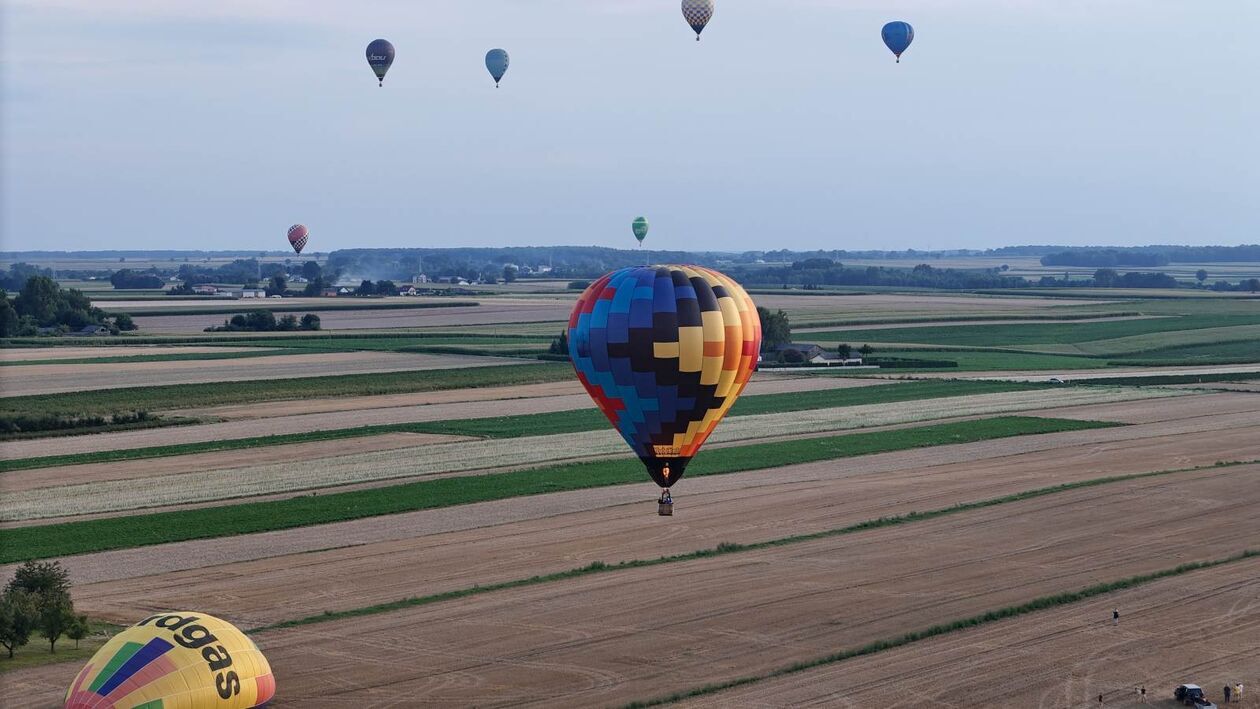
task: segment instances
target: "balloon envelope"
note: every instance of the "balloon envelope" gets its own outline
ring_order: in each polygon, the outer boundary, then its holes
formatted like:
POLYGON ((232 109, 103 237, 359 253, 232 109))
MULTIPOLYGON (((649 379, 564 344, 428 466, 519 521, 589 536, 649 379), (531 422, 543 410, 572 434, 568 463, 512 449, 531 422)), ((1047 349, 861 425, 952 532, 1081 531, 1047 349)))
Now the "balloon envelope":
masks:
POLYGON ((886 24, 882 29, 882 37, 885 44, 895 55, 899 59, 901 55, 912 43, 914 36, 914 30, 910 24, 900 21, 895 21, 886 24))
POLYGON ((681 7, 684 18, 696 33, 698 41, 700 34, 711 19, 714 12, 714 0, 682 0, 681 7))
POLYGON ((378 80, 379 85, 383 85, 383 80, 395 57, 395 50, 391 43, 383 39, 376 39, 369 44, 366 50, 366 58, 378 80))
POLYGON ((497 86, 505 74, 509 65, 509 55, 505 50, 496 48, 491 50, 486 54, 485 61, 486 66, 497 86))
POLYGON ((309 234, 307 227, 301 224, 293 224, 288 231, 288 241, 296 253, 300 254, 308 242, 309 234))
POLYGON ((760 322, 753 302, 739 284, 717 271, 696 266, 666 265, 625 268, 601 277, 583 292, 571 315, 568 330, 569 353, 579 379, 598 406, 645 465, 653 481, 667 488, 683 476, 686 466, 735 401, 751 377, 761 345, 760 322))
POLYGON ((649 231, 649 224, 645 217, 640 216, 635 219, 632 224, 632 230, 634 235, 639 242, 642 242, 645 238, 649 231))
POLYGON ((153 615, 119 633, 98 650, 79 673, 67 693, 65 703, 66 709, 85 709, 89 707, 202 707, 218 709, 248 709, 269 702, 275 694, 275 683, 269 664, 252 640, 226 621, 201 613, 181 611, 153 615))

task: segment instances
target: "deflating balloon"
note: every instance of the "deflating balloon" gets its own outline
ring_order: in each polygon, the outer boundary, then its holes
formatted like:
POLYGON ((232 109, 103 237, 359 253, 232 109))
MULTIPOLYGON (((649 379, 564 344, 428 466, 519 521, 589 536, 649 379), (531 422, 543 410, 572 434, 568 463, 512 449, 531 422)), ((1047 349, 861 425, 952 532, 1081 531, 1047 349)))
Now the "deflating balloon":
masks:
POLYGON ((640 216, 635 219, 632 224, 632 230, 635 237, 641 244, 644 240, 649 231, 649 224, 645 217, 640 216))
POLYGON ((901 55, 912 43, 914 36, 914 31, 911 25, 902 21, 896 21, 886 24, 882 29, 882 37, 885 45, 896 55, 898 64, 901 55))
POLYGON ((508 69, 509 63, 509 55, 504 49, 497 48, 491 50, 486 54, 485 61, 486 66, 492 77, 496 81, 496 88, 508 69))
POLYGON ((684 475, 685 468, 745 387, 752 374, 760 347, 761 327, 754 303, 739 285, 720 272, 695 266, 666 265, 625 268, 601 277, 583 292, 570 317, 568 329, 569 352, 579 379, 598 406, 645 465, 651 478, 662 487, 669 487, 684 475))
POLYGON ((222 709, 247 709, 260 706, 273 699, 276 688, 270 665, 252 640, 228 622, 202 613, 179 611, 153 615, 122 631, 98 650, 79 673, 66 694, 66 709, 86 709, 90 707, 168 708, 187 707, 222 709))
POLYGON ((395 50, 391 43, 383 39, 376 39, 369 44, 366 50, 367 61, 378 79, 378 86, 383 86, 383 80, 395 57, 395 50))
POLYGON ((309 234, 307 227, 301 224, 294 224, 289 228, 287 237, 290 244, 296 253, 300 254, 308 242, 309 234))
POLYGON ((699 42, 701 33, 711 19, 714 12, 714 0, 682 0, 681 7, 684 17, 695 32, 699 42))

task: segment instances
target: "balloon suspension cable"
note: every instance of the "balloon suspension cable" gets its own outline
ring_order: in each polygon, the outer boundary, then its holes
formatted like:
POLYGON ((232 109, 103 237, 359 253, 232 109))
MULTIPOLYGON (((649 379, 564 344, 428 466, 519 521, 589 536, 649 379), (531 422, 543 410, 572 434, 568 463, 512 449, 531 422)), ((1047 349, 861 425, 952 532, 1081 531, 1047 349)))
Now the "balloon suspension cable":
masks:
POLYGON ((378 87, 383 87, 383 78, 382 80, 378 80, 378 87))

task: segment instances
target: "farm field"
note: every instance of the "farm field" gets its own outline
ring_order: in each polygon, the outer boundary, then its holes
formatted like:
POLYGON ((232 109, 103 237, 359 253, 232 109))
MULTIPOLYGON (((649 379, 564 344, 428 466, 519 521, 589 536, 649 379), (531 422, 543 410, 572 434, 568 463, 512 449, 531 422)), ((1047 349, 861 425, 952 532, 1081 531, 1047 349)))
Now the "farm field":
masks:
MULTIPOLYGON (((774 678, 776 670, 1059 594, 1168 572, 1186 561, 1217 562, 1257 546, 1256 476, 1260 475, 1260 362, 1247 347, 1260 341, 1260 317, 1249 302, 954 295, 758 296, 757 303, 787 310, 801 340, 829 344, 848 331, 882 357, 955 361, 948 369, 761 370, 677 487, 674 518, 652 515, 655 490, 564 364, 530 360, 560 330, 575 294, 561 290, 553 297, 506 291, 457 308, 325 311, 354 334, 152 332, 143 319, 223 319, 224 315, 139 315, 141 344, 89 343, 4 350, 4 400, 8 411, 103 414, 134 408, 184 425, 0 441, 0 575, 9 576, 23 558, 59 559, 71 573, 76 608, 99 622, 127 623, 156 610, 183 606, 226 617, 251 633, 277 670, 279 706, 550 704, 579 707, 647 702, 743 678, 748 684, 683 700, 725 707, 827 702, 850 684, 865 702, 884 696, 870 674, 887 657, 890 677, 916 687, 900 706, 983 689, 983 678, 1016 671, 1020 657, 1046 658, 1026 680, 993 692, 994 701, 1058 706, 1103 690, 1116 703, 1129 673, 1152 688, 1184 681, 1171 644, 1151 641, 1140 617, 1172 603, 1212 627, 1224 607, 1240 630, 1192 648, 1203 675, 1244 673, 1255 609, 1237 604, 1254 592, 1255 561, 1247 559, 1116 589, 774 678), (1073 661, 1072 644, 1113 629, 1091 617, 1118 603, 1132 607, 1132 631, 1073 661), (1108 666, 1107 672, 1080 673, 1082 660, 1108 666), (968 641, 993 650, 964 658, 968 641), (1211 578, 1200 596, 1189 580, 1211 578)), ((0 688, 20 706, 54 706, 78 662, 6 668, 0 658, 0 688)))

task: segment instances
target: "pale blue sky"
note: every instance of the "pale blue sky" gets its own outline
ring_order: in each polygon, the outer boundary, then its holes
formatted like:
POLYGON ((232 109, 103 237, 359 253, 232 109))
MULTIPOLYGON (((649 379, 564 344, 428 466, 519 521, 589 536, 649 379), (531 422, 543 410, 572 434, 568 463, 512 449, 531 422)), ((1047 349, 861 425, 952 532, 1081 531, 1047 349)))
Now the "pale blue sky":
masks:
POLYGON ((582 244, 631 247, 630 220, 645 213, 657 248, 742 250, 764 248, 980 248, 1012 244, 1254 243, 1260 240, 1260 45, 1251 34, 1260 23, 1257 0, 721 0, 701 43, 696 43, 674 0, 5 0, 3 23, 3 249, 281 248, 290 223, 310 225, 313 250, 379 246, 582 244), (880 42, 879 27, 892 18, 913 23, 917 38, 899 66, 880 42), (362 57, 366 43, 377 36, 392 40, 398 56, 382 90, 362 57), (486 49, 508 49, 512 66, 498 91, 481 63, 486 49))

